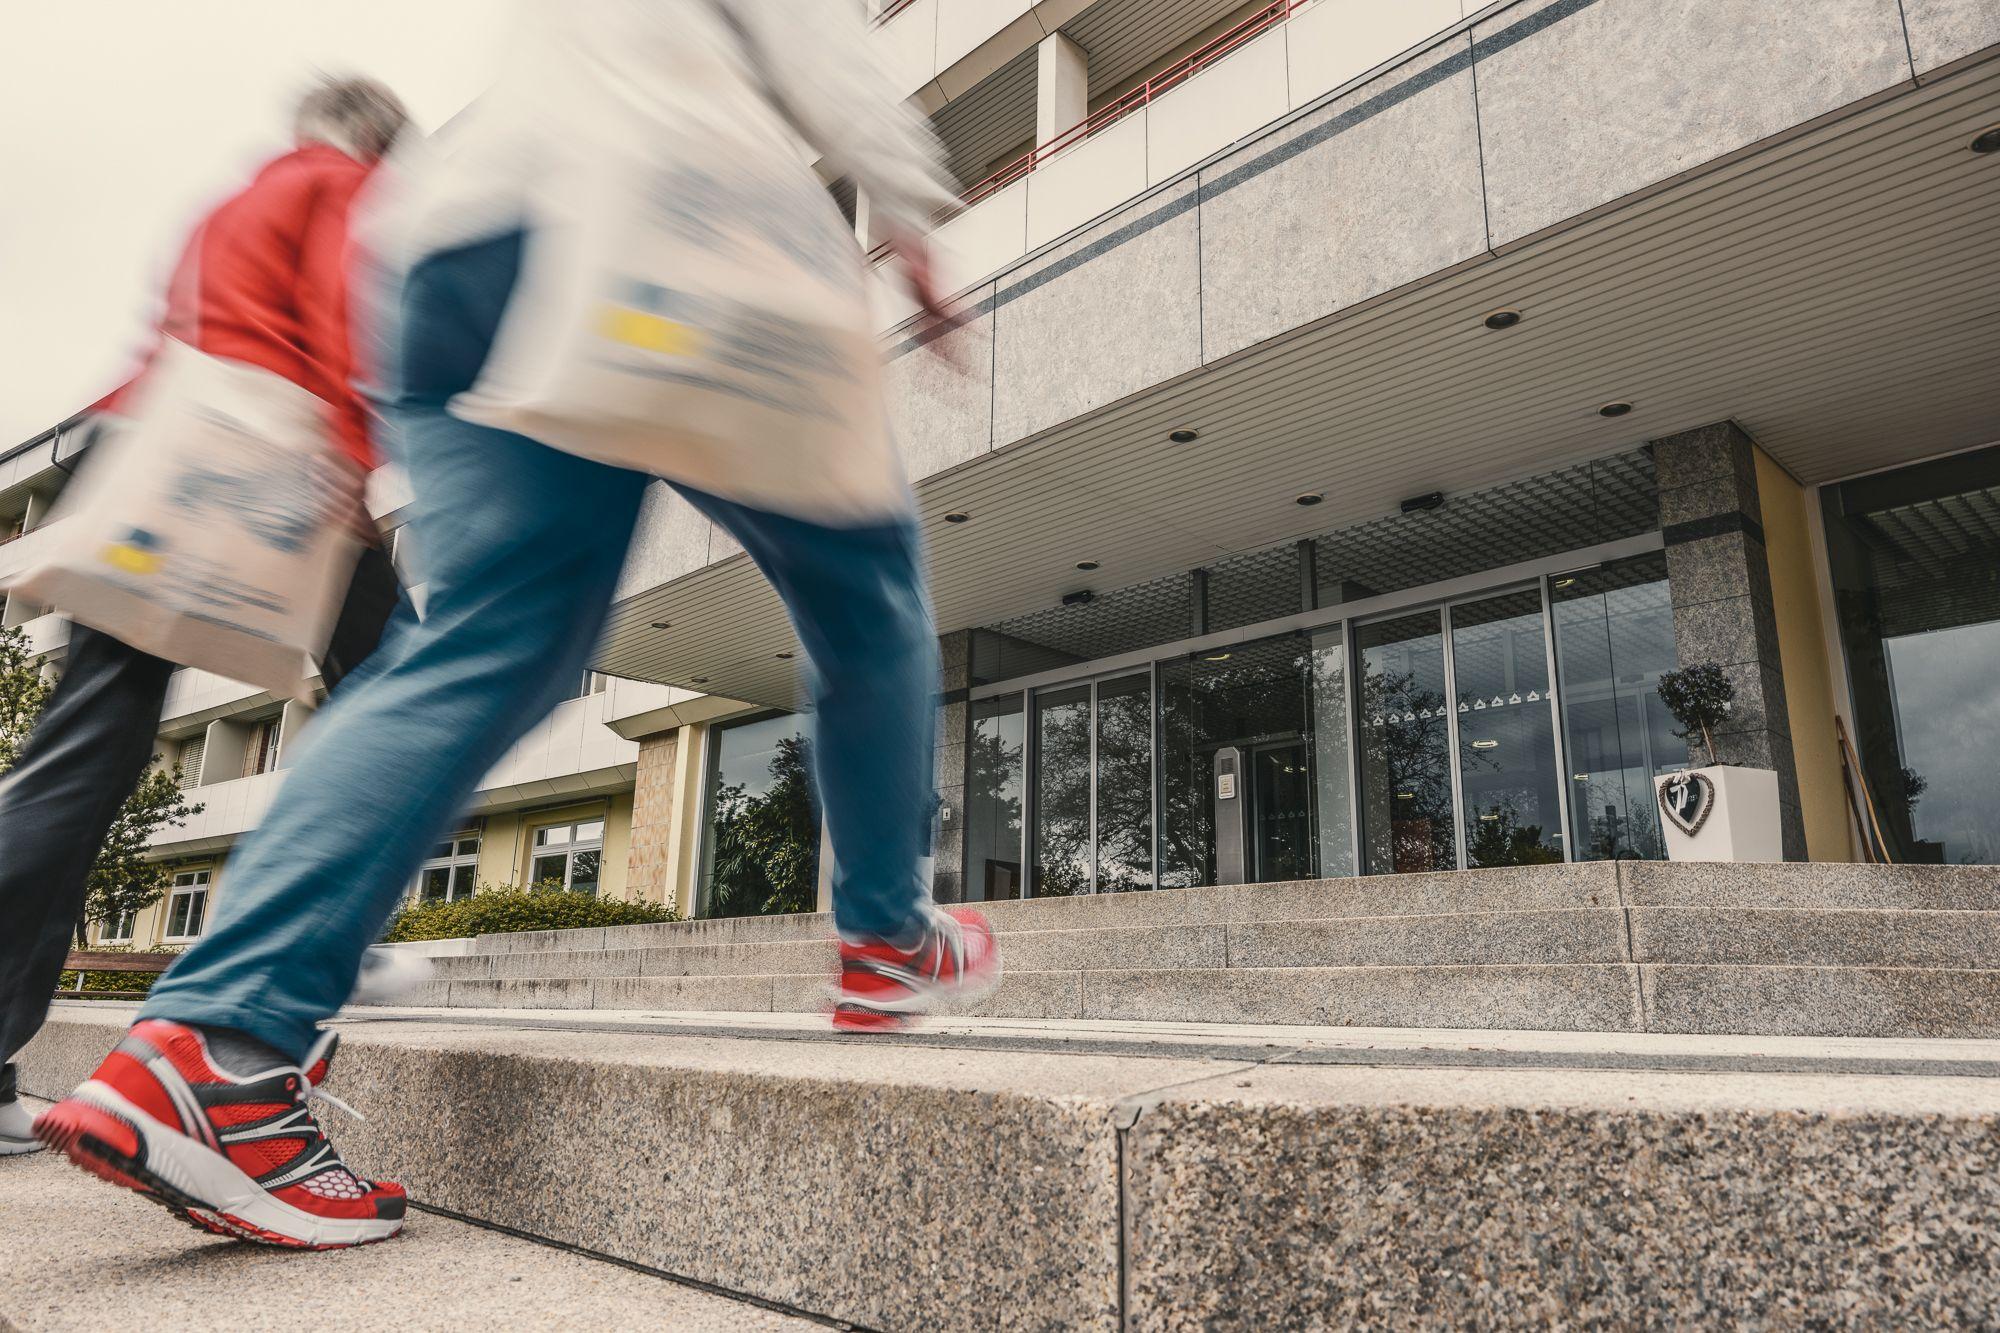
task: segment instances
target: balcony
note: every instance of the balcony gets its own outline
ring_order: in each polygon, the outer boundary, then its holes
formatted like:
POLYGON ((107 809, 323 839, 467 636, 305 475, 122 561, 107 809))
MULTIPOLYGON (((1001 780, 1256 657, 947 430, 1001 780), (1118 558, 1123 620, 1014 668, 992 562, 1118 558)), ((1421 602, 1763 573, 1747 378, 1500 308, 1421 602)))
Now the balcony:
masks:
MULTIPOLYGON (((1412 0, 1389 6, 1366 0, 1274 0, 1241 23, 1111 100, 1086 120, 1047 141, 965 192, 963 209, 933 235, 943 287, 955 291, 967 290, 1116 207, 1187 172, 1229 146, 1457 26, 1471 0, 1412 0)), ((916 314, 914 303, 885 283, 878 286, 877 326, 886 332, 916 314)))

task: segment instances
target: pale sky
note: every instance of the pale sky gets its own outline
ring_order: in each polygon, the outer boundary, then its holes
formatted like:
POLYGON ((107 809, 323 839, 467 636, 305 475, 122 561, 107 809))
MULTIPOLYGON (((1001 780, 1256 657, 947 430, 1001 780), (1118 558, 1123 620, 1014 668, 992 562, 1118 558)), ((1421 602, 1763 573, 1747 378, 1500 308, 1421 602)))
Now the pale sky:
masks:
POLYGON ((118 384, 144 348, 168 269, 203 210, 238 187, 262 160, 286 148, 290 106, 316 72, 371 74, 395 87, 424 129, 433 128, 465 105, 489 80, 517 0, 0 0, 0 407, 0 451, 52 425, 118 384))

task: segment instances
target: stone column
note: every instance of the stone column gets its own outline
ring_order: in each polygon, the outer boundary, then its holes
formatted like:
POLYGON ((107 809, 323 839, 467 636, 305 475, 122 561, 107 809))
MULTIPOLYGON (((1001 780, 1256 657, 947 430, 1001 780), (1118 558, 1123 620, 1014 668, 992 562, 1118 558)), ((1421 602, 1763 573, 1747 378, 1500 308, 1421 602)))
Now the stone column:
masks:
POLYGON ((672 903, 675 894, 670 874, 676 833, 676 812, 678 807, 677 760, 680 733, 676 730, 641 738, 636 770, 626 880, 628 898, 641 901, 672 903))
POLYGON ((1059 31, 1043 39, 1038 49, 1037 145, 1044 144, 1080 123, 1088 116, 1088 57, 1083 48, 1059 31))
POLYGON ((965 894, 965 847, 964 834, 970 670, 970 631, 959 631, 940 636, 942 671, 935 772, 940 804, 938 817, 934 823, 936 867, 934 881, 935 897, 941 902, 963 902, 965 894))
POLYGON ((1805 860, 1806 846, 1757 477, 1754 442, 1733 422, 1722 422, 1653 441, 1678 655, 1683 666, 1712 661, 1723 668, 1736 688, 1732 718, 1714 735, 1721 762, 1774 769, 1779 779, 1784 854, 1788 860, 1805 860))

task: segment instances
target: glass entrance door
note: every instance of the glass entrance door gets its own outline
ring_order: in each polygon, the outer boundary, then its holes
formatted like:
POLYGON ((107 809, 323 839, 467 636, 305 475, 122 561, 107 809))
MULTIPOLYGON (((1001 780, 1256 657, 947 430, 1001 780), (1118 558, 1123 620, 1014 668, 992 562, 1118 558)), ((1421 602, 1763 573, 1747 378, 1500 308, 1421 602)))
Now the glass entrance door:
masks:
POLYGON ((1359 673, 1356 724, 1361 863, 1365 874, 1408 873, 1474 867, 1560 862, 1568 858, 1544 605, 1539 588, 1530 588, 1360 625, 1354 632, 1359 673))
POLYGON ((1357 721, 1362 854, 1366 874, 1405 873, 1452 869, 1458 865, 1448 682, 1441 611, 1431 610, 1358 627, 1356 634, 1361 690, 1357 721))
POLYGON ((1042 898, 1153 887, 1153 713, 1151 673, 1140 673, 1034 692, 1034 761, 1032 874, 1031 893, 1042 898))
POLYGON ((1449 608, 1454 708, 1466 865, 1473 867, 1543 864, 1564 861, 1565 834, 1554 735, 1554 705, 1550 693, 1548 649, 1540 589, 1527 589, 1449 608))
POLYGON ((1309 878, 1313 876, 1312 814, 1313 786, 1307 743, 1302 740, 1256 747, 1249 758, 1250 833, 1249 882, 1271 882, 1309 878))

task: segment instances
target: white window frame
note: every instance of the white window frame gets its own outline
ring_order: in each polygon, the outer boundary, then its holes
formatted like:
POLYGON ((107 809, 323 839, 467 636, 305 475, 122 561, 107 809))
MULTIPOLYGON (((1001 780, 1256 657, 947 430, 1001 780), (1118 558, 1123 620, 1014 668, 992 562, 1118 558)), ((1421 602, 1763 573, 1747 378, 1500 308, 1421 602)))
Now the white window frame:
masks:
MULTIPOLYGON (((200 898, 200 919, 194 932, 190 934, 163 933, 163 940, 167 942, 190 942, 199 938, 207 922, 208 899, 212 885, 212 868, 200 868, 176 872, 166 901, 167 906, 162 928, 164 932, 172 932, 176 900, 200 898)), ((193 915, 190 907, 188 914, 193 915)))
POLYGON ((565 864, 560 890, 572 891, 575 858, 579 852, 599 852, 598 888, 592 893, 601 892, 604 861, 602 855, 607 824, 608 812, 535 827, 529 833, 527 887, 531 889, 542 880, 534 872, 535 864, 544 857, 563 856, 565 864), (554 830, 566 830, 566 842, 544 844, 539 841, 543 834, 554 830), (577 829, 586 824, 597 824, 598 830, 594 837, 580 838, 576 836, 577 829))
POLYGON ((136 912, 128 911, 102 924, 98 942, 106 944, 129 944, 133 939, 136 927, 136 912))
POLYGON ((457 874, 451 874, 446 897, 437 901, 444 902, 462 901, 477 892, 476 868, 483 836, 478 829, 456 832, 443 840, 450 845, 451 853, 426 859, 419 868, 410 885, 406 897, 411 905, 423 905, 422 893, 425 880, 431 871, 441 869, 452 871, 462 868, 475 872, 468 877, 473 882, 466 892, 451 897, 451 884, 457 883, 457 874), (459 845, 468 839, 474 844, 471 853, 460 852, 459 845))

